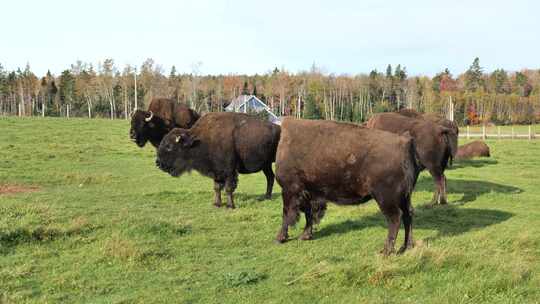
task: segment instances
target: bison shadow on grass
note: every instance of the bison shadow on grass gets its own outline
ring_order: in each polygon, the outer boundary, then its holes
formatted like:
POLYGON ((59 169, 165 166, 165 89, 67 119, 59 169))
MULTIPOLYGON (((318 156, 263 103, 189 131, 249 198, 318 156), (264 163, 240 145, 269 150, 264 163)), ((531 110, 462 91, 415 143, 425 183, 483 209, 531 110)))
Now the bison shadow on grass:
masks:
POLYGON ((464 168, 478 168, 486 166, 493 165, 497 164, 499 162, 497 160, 482 158, 477 158, 475 159, 470 159, 454 160, 452 166, 448 167, 447 170, 452 170, 464 168))
MULTIPOLYGON (((509 219, 513 214, 508 212, 496 210, 485 209, 462 208, 455 206, 447 205, 434 208, 426 206, 416 207, 413 219, 413 230, 420 229, 436 230, 439 232, 434 236, 423 240, 435 240, 443 237, 459 235, 467 232, 503 222, 509 219)), ((317 233, 315 238, 322 238, 334 234, 343 234, 354 231, 376 226, 383 228, 387 226, 386 222, 379 212, 378 213, 357 219, 351 219, 338 223, 331 224, 321 227, 317 233)))
MULTIPOLYGON (((497 193, 508 194, 512 193, 514 194, 523 192, 523 190, 517 187, 499 184, 486 181, 469 180, 451 179, 447 179, 447 192, 451 194, 463 194, 462 198, 454 202, 450 201, 449 203, 456 203, 463 204, 475 201, 478 196, 492 192, 497 193)), ((414 191, 424 191, 428 192, 431 191, 432 185, 431 178, 426 176, 420 176, 414 191)))

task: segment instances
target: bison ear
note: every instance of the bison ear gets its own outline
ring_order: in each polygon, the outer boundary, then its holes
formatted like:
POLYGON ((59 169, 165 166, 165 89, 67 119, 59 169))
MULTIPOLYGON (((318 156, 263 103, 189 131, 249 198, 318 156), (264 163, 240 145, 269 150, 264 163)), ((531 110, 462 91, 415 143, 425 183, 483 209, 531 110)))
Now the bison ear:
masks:
POLYGON ((177 137, 177 142, 180 142, 184 148, 189 148, 195 146, 199 141, 196 137, 191 135, 187 133, 184 133, 177 137))
POLYGON ((440 128, 440 134, 455 134, 454 130, 451 129, 443 126, 439 126, 440 128))

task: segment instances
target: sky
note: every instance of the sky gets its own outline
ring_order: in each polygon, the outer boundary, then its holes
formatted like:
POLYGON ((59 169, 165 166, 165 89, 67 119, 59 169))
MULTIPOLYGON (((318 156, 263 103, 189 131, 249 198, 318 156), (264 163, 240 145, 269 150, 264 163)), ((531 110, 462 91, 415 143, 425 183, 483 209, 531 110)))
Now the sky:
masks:
POLYGON ((487 72, 500 68, 514 71, 526 68, 540 68, 540 1, 509 0, 430 1, 426 0, 388 1, 358 0, 354 1, 282 0, 265 1, 201 0, 191 1, 145 0, 49 0, 2 1, 0 19, 0 64, 10 70, 29 64, 36 74, 42 75, 49 69, 56 75, 78 60, 95 64, 112 57, 120 68, 127 64, 140 66, 145 59, 152 58, 168 73, 174 64, 179 72, 192 72, 196 65, 200 74, 261 74, 278 67, 293 72, 308 70, 314 64, 327 73, 344 74, 368 73, 374 69, 384 72, 388 64, 406 66, 409 75, 433 75, 447 68, 454 74, 463 73, 477 56, 487 72))

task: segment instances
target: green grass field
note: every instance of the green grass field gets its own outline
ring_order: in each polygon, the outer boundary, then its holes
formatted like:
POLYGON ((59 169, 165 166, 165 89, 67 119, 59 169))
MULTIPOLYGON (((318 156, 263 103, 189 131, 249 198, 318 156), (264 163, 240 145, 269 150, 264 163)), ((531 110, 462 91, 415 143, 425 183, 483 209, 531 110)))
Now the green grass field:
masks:
MULTIPOLYGON (((540 141, 514 140, 489 141, 493 158, 459 163, 447 172, 450 204, 444 207, 427 208, 432 192, 432 180, 425 172, 420 176, 413 199, 416 212, 414 223, 415 248, 403 255, 384 258, 380 254, 387 232, 385 221, 374 202, 354 207, 331 206, 311 241, 291 241, 282 245, 275 244, 274 239, 281 222, 280 187, 276 186, 272 201, 259 201, 266 187, 263 174, 241 175, 236 195, 237 210, 218 209, 212 206, 212 180, 194 174, 173 178, 155 168, 154 148, 138 149, 128 138, 129 123, 124 121, 0 118, 0 190, 0 242, 0 303, 407 303, 540 303, 540 141)), ((290 233, 293 238, 301 234, 302 221, 290 233)), ((397 245, 404 240, 401 228, 397 245)))

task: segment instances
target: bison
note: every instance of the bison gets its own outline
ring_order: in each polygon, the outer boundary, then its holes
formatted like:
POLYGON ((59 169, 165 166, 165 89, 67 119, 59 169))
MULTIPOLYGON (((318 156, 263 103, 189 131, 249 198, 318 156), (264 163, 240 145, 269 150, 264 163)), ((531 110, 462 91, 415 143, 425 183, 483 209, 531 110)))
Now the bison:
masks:
POLYGON ((387 131, 398 134, 403 134, 408 132, 415 140, 417 152, 422 168, 426 168, 433 177, 435 184, 435 190, 432 203, 446 204, 446 179, 444 173, 449 161, 453 160, 451 155, 455 155, 456 146, 453 141, 455 135, 453 130, 428 120, 408 117, 397 113, 381 113, 373 116, 367 123, 367 127, 387 131))
POLYGON ((157 98, 151 100, 148 111, 136 110, 132 115, 131 122, 130 137, 141 149, 149 141, 156 149, 165 135, 175 127, 186 128, 190 128, 199 118, 199 114, 185 105, 177 103, 170 99, 162 98, 157 98))
POLYGON ((477 140, 464 145, 463 145, 459 147, 456 155, 456 159, 468 159, 476 157, 490 157, 490 149, 488 145, 482 141, 477 140))
POLYGON ((402 109, 395 113, 397 113, 408 117, 428 120, 443 126, 452 130, 454 132, 449 134, 450 142, 452 146, 452 152, 453 152, 451 160, 456 157, 458 140, 459 134, 459 128, 457 124, 453 121, 447 119, 437 114, 433 113, 428 113, 422 114, 412 109, 402 109))
POLYGON ((410 136, 401 136, 387 132, 365 128, 355 124, 285 118, 282 124, 282 131, 276 157, 276 179, 282 188, 283 208, 282 226, 277 235, 277 242, 285 242, 288 238, 288 227, 297 222, 300 210, 305 214, 306 224, 300 240, 308 240, 312 238, 312 226, 323 217, 328 200, 339 205, 361 204, 373 198, 388 221, 388 236, 382 253, 386 255, 394 252, 394 245, 400 225, 400 217, 404 224, 405 232, 405 242, 398 252, 402 252, 413 246, 412 233, 412 216, 411 195, 417 179, 420 168, 415 154, 414 141, 410 136))
POLYGON ((191 129, 175 128, 165 136, 159 147, 156 164, 159 168, 173 176, 178 176, 187 171, 194 170, 214 180, 215 199, 213 204, 217 207, 221 207, 221 190, 225 188, 227 195, 227 208, 234 208, 233 193, 237 185, 238 173, 247 174, 263 171, 267 180, 266 198, 270 198, 274 181, 274 174, 272 170, 272 164, 275 160, 275 155, 280 136, 280 127, 269 122, 241 113, 208 113, 200 118, 191 129))

